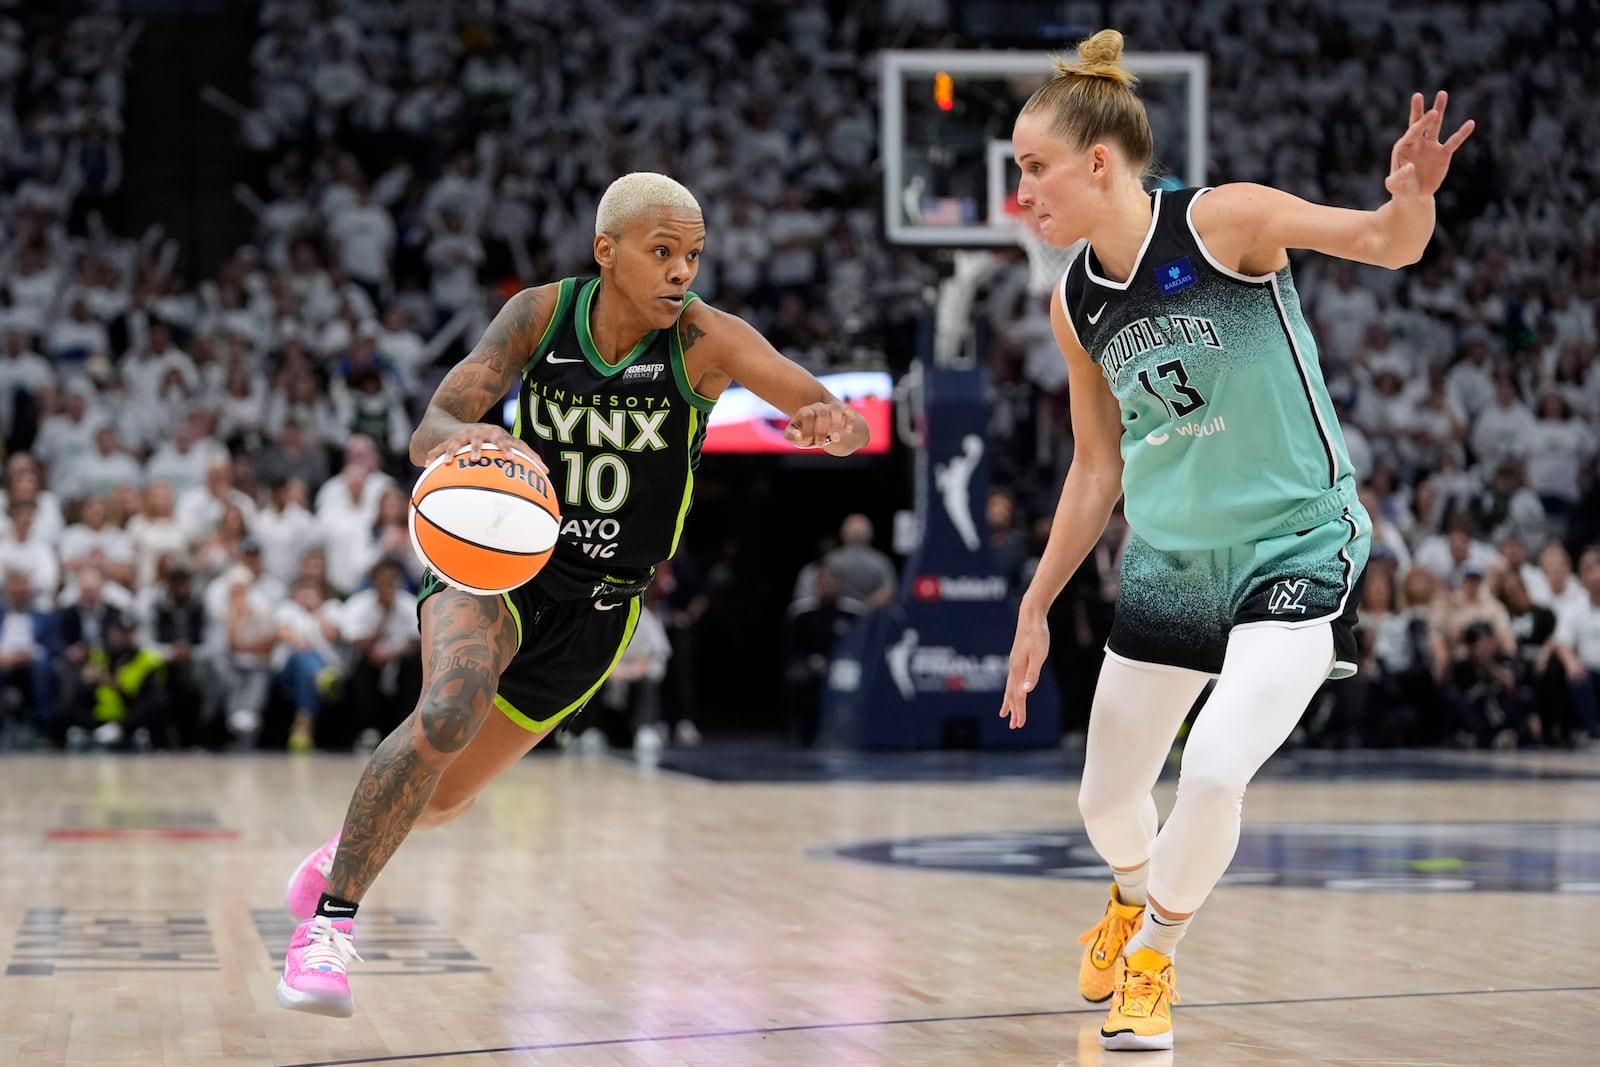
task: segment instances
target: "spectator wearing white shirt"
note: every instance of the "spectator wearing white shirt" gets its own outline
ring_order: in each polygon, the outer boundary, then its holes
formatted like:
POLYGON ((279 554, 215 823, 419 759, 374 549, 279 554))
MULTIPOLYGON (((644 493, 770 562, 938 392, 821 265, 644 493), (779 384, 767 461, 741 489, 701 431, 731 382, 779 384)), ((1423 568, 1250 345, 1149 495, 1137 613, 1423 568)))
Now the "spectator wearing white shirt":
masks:
POLYGON ((338 261, 350 278, 362 286, 374 301, 384 299, 390 277, 390 261, 396 241, 396 231, 392 217, 387 209, 374 202, 370 187, 364 183, 357 187, 355 201, 329 217, 329 234, 336 246, 338 261))
POLYGON ((1401 361, 1393 358, 1371 360, 1369 380, 1361 391, 1352 417, 1354 422, 1373 437, 1392 438, 1401 433, 1411 416, 1412 404, 1403 391, 1408 369, 1401 361))
POLYGON ((1571 557, 1560 542, 1552 540, 1540 551, 1538 574, 1524 576, 1530 597, 1536 603, 1553 611, 1559 619, 1563 614, 1582 609, 1589 601, 1587 589, 1574 575, 1571 557))
POLYGON ((175 517, 175 495, 170 483, 154 479, 143 492, 143 507, 140 513, 129 517, 126 528, 134 550, 134 575, 136 588, 147 588, 156 580, 160 561, 163 557, 170 556, 189 562, 190 538, 175 517))
POLYGON ((1467 426, 1464 416, 1449 397, 1448 391, 1442 381, 1432 387, 1405 412, 1396 428, 1400 433, 1399 449, 1406 466, 1412 470, 1426 470, 1433 465, 1433 457, 1443 448, 1456 449, 1467 437, 1467 426))
POLYGON ((21 395, 33 395, 57 381, 55 366, 32 349, 30 336, 20 328, 7 328, 4 358, 0 358, 0 421, 0 428, 9 436, 15 424, 16 404, 21 395))
POLYGON ((400 588, 401 568, 397 560, 387 559, 377 562, 366 577, 370 585, 347 599, 340 614, 341 635, 356 656, 350 674, 352 707, 371 717, 360 725, 385 733, 409 714, 420 679, 417 651, 420 646, 420 633, 415 602, 400 588))
POLYGON ((316 519, 305 506, 306 492, 304 482, 271 474, 266 479, 269 495, 269 505, 258 512, 251 531, 262 546, 266 572, 286 584, 291 583, 299 573, 302 558, 309 549, 321 544, 324 533, 316 519))
POLYGON ((1567 669, 1570 686, 1588 740, 1600 739, 1600 569, 1591 569, 1585 580, 1585 595, 1581 603, 1575 603, 1557 615, 1556 650, 1567 669))
POLYGON ((164 319, 149 316, 146 325, 147 338, 144 346, 131 351, 123 357, 121 372, 135 398, 158 399, 169 386, 169 374, 175 371, 180 377, 184 391, 189 395, 195 394, 201 386, 199 372, 192 358, 173 343, 171 326, 164 319))
POLYGON ((1535 424, 1533 414, 1522 401, 1514 380, 1507 375, 1501 374, 1496 382, 1494 404, 1479 413, 1471 432, 1470 441, 1474 452, 1482 463, 1491 468, 1509 458, 1525 455, 1528 441, 1535 424))
POLYGON ((118 486, 126 484, 142 485, 143 471, 138 461, 122 449, 117 431, 112 426, 102 425, 94 432, 95 451, 90 455, 77 458, 59 474, 58 483, 59 494, 69 505, 74 502, 107 495, 118 486))
POLYGON ((94 387, 82 379, 75 379, 66 386, 64 410, 46 418, 40 428, 32 450, 51 470, 55 478, 81 458, 94 452, 95 431, 107 421, 103 413, 90 405, 95 393, 94 387))
POLYGON ((251 737, 259 727, 261 716, 270 695, 271 655, 278 641, 274 616, 277 600, 258 593, 250 569, 238 563, 223 573, 207 590, 206 599, 209 632, 203 660, 218 680, 212 699, 221 701, 221 706, 208 709, 207 720, 221 713, 234 734, 251 737))
POLYGON ((218 413, 217 436, 235 447, 255 452, 264 442, 266 388, 264 384, 243 362, 233 362, 227 369, 222 394, 216 401, 218 413))
POLYGON ((1473 538, 1471 518, 1465 513, 1453 515, 1449 522, 1449 533, 1430 536, 1420 544, 1414 556, 1415 562, 1443 581, 1446 587, 1452 589, 1459 586, 1463 570, 1469 564, 1486 574, 1498 565, 1498 557, 1493 547, 1473 538))
POLYGON ((207 466, 203 485, 189 491, 178 498, 177 517, 179 524, 191 540, 200 540, 215 530, 226 508, 233 505, 239 508, 246 526, 253 520, 256 510, 254 501, 234 488, 232 463, 227 457, 220 457, 210 461, 207 466))
POLYGON ((11 323, 35 335, 43 334, 54 315, 54 308, 60 293, 62 277, 52 264, 48 249, 42 241, 25 243, 17 255, 16 266, 7 283, 10 300, 11 323))
POLYGON ((1448 372, 1446 378, 1448 388, 1457 407, 1472 420, 1495 400, 1496 389, 1490 366, 1490 354, 1487 337, 1473 333, 1465 341, 1460 359, 1448 372))
POLYGON ((1336 367, 1347 367, 1362 355, 1362 343, 1368 327, 1379 320, 1379 304, 1372 292, 1359 284, 1355 264, 1340 260, 1334 267, 1334 284, 1319 287, 1313 305, 1316 322, 1319 352, 1325 361, 1336 367))
POLYGON ((54 544, 38 536, 34 528, 36 506, 31 503, 13 500, 8 506, 9 529, 0 538, 0 572, 17 571, 29 576, 38 606, 42 609, 51 607, 60 584, 60 563, 54 544))
POLYGON ((1547 512, 1563 519, 1576 509, 1580 500, 1586 471, 1597 451, 1596 436, 1589 426, 1575 416, 1566 399, 1554 391, 1543 394, 1540 403, 1538 417, 1528 432, 1525 447, 1528 460, 1528 477, 1530 485, 1538 494, 1547 512))
POLYGON ((338 475, 328 480, 316 494, 314 510, 322 533, 327 556, 328 581, 342 595, 348 595, 361 585, 370 561, 367 556, 367 539, 361 533, 373 529, 383 494, 395 484, 391 477, 379 470, 379 456, 371 440, 361 435, 353 435, 345 446, 345 465, 338 475))
POLYGON ((294 582, 290 598, 279 605, 275 615, 278 643, 273 653, 272 663, 275 679, 293 696, 295 709, 288 745, 290 752, 310 751, 315 745, 315 725, 322 710, 324 696, 342 676, 339 620, 342 606, 336 601, 325 600, 320 584, 312 578, 294 582))
POLYGON ((217 441, 202 433, 198 416, 191 415, 177 424, 170 439, 159 446, 145 463, 143 473, 144 484, 152 486, 158 482, 165 482, 173 494, 181 495, 204 485, 207 470, 213 461, 226 458, 226 451, 217 441))
POLYGON ((428 356, 428 348, 422 337, 411 329, 405 307, 399 303, 385 309, 380 327, 372 332, 378 354, 394 369, 402 389, 408 398, 419 395, 420 388, 419 377, 428 356))
POLYGON ((94 356, 108 354, 110 348, 109 335, 105 325, 93 318, 86 298, 80 294, 71 300, 68 315, 57 319, 49 331, 47 347, 52 357, 63 364, 81 365, 94 356))
MULTIPOLYGON (((56 542, 66 526, 58 496, 43 488, 40 469, 36 460, 29 453, 16 453, 6 461, 6 491, 0 491, 0 510, 8 509, 11 503, 28 503, 35 506, 36 512, 33 524, 34 535, 52 543, 56 542)), ((5 520, 0 517, 0 527, 5 526, 5 520)))
POLYGON ((428 191, 424 202, 425 220, 436 232, 450 229, 449 217, 454 214, 463 228, 477 233, 487 216, 492 194, 485 182, 477 173, 477 164, 471 152, 461 150, 453 157, 450 167, 428 191))
POLYGON ((441 312, 454 312, 471 305, 478 300, 478 271, 486 257, 482 244, 474 232, 465 229, 461 214, 454 210, 446 210, 442 228, 428 245, 424 255, 431 272, 430 296, 441 312))
POLYGON ((817 272, 817 253, 826 232, 826 222, 819 213, 805 207, 803 190, 797 186, 790 186, 785 191, 782 205, 768 216, 767 233, 771 242, 772 254, 767 266, 768 281, 778 289, 807 285, 815 280, 817 272))
POLYGON ((90 497, 83 502, 79 522, 67 528, 60 537, 58 558, 67 572, 77 573, 90 563, 95 552, 101 556, 108 577, 124 587, 137 588, 133 539, 128 532, 109 523, 109 508, 103 497, 90 497))

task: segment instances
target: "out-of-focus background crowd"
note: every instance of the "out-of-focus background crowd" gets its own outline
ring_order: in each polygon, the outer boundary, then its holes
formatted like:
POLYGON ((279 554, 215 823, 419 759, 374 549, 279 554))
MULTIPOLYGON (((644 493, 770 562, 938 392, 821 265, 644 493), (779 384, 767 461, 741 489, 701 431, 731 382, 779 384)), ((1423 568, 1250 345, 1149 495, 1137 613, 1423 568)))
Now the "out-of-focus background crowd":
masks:
MULTIPOLYGON (((976 45, 944 3, 698 0, 462 3, 268 0, 252 10, 232 82, 182 86, 229 134, 202 175, 209 196, 228 191, 213 227, 155 225, 130 208, 141 144, 162 143, 163 115, 129 106, 153 71, 138 62, 143 23, 111 2, 26 5, 0 2, 0 433, 5 449, 0 535, 0 748, 366 745, 408 712, 418 683, 415 560, 406 534, 407 440, 436 382, 520 285, 589 272, 593 205, 612 177, 638 168, 671 172, 701 197, 711 235, 696 291, 755 323, 783 352, 814 370, 907 367, 938 259, 882 240, 875 54, 885 47, 976 45)), ((1593 483, 1600 422, 1600 113, 1585 104, 1596 70, 1592 3, 1092 4, 1141 51, 1204 50, 1211 58, 1211 180, 1257 180, 1345 206, 1375 206, 1412 89, 1450 88, 1452 116, 1480 123, 1449 179, 1434 247, 1418 267, 1393 273, 1298 257, 1296 274, 1377 532, 1362 614, 1363 673, 1314 702, 1298 740, 1327 745, 1579 746, 1600 733, 1600 500, 1593 483)), ((642 636, 594 714, 614 743, 692 743, 720 670, 748 631, 738 577, 757 566, 789 591, 778 668, 736 699, 783 710, 745 723, 815 740, 815 694, 838 632, 898 582, 882 513, 824 518, 841 531, 811 557, 776 558, 704 537, 659 576, 642 636)), ((996 483, 986 515, 1009 582, 1020 590, 1041 552, 1071 450, 1065 369, 1021 255, 979 307, 990 328, 996 483)), ((1056 659, 1072 734, 1081 730, 1114 598, 1123 527, 1115 520, 1056 611, 1056 659)))

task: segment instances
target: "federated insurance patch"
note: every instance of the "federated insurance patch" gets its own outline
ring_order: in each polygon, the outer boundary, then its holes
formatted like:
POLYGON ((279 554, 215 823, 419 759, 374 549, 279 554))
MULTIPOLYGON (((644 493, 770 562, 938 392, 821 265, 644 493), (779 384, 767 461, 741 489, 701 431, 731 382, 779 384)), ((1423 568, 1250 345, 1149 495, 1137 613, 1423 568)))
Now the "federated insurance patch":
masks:
POLYGON ((1156 271, 1156 278, 1164 295, 1169 295, 1193 285, 1197 279, 1189 258, 1185 256, 1159 267, 1156 271))
MULTIPOLYGON (((1325 823, 1246 827, 1224 884, 1380 892, 1522 892, 1600 894, 1600 823, 1534 822, 1455 823, 1325 823)), ((821 848, 814 855, 937 871, 1104 881, 1112 877, 1081 829, 1052 832, 966 834, 886 840, 821 848)))

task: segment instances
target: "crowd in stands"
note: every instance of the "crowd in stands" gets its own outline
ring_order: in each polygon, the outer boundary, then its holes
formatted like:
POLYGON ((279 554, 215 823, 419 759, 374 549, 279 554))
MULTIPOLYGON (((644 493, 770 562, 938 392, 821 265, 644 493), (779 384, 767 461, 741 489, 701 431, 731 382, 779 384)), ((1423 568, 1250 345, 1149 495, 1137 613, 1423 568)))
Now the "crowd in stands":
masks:
MULTIPOLYGON (((127 55, 138 32, 103 0, 34 38, 16 6, 0 5, 0 431, 6 452, 0 546, 0 746, 41 730, 55 744, 216 744, 257 741, 278 722, 294 747, 343 743, 402 717, 416 681, 415 560, 405 535, 406 440, 435 381, 518 284, 589 271, 593 205, 617 173, 648 168, 676 174, 702 198, 712 239, 695 289, 755 322, 786 354, 819 371, 868 359, 904 366, 935 261, 881 239, 874 53, 887 46, 963 43, 942 27, 943 5, 705 0, 455 3, 265 0, 242 99, 208 87, 205 102, 234 115, 250 164, 235 188, 256 236, 204 279, 182 278, 173 241, 109 232, 102 213, 124 179, 119 142, 131 121, 123 106, 127 55)), ((1583 550, 1600 539, 1593 481, 1600 375, 1594 368, 1600 286, 1600 114, 1578 105, 1595 63, 1593 13, 1566 0, 1430 5, 1116 2, 1104 13, 1137 50, 1201 49, 1212 55, 1212 178, 1262 181, 1352 206, 1373 205, 1411 87, 1449 86, 1452 114, 1481 124, 1446 186, 1436 247, 1419 267, 1395 274, 1297 259, 1297 278, 1378 531, 1368 599, 1366 681, 1316 708, 1314 734, 1359 740, 1506 744, 1598 734, 1600 560, 1583 550), (1415 710, 1404 726, 1386 710, 1398 699, 1415 710)), ((1062 365, 1025 285, 996 285, 990 298, 997 478, 1015 490, 989 509, 1018 584, 1039 550, 1070 451, 1062 365)), ((658 682, 676 719, 694 695, 684 663, 705 601, 667 576, 659 600, 666 638, 609 699, 654 724, 624 683, 658 682)), ((1115 587, 1115 525, 1069 597, 1069 630, 1089 669, 1115 587)), ((831 567, 814 592, 828 598, 849 568, 831 567)))

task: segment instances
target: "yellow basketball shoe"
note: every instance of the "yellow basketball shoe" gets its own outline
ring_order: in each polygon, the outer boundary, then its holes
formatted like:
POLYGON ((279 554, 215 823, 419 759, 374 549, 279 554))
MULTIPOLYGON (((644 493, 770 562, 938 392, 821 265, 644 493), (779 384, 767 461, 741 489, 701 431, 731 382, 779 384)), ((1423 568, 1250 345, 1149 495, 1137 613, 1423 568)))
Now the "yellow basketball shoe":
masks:
POLYGON ((1101 1047, 1108 1050, 1170 1050, 1173 1046, 1171 1006, 1179 1002, 1172 960, 1152 949, 1139 949, 1131 958, 1119 957, 1117 961, 1115 995, 1100 1035, 1101 1047))
POLYGON ((1114 965, 1129 940, 1143 923, 1144 906, 1122 904, 1118 885, 1112 883, 1109 902, 1102 920, 1077 939, 1087 946, 1081 958, 1079 980, 1080 994, 1089 1002, 1100 1003, 1111 997, 1116 983, 1114 965))

